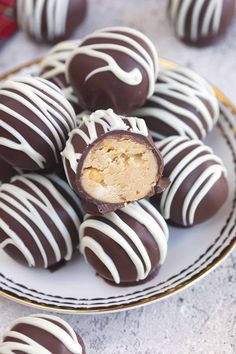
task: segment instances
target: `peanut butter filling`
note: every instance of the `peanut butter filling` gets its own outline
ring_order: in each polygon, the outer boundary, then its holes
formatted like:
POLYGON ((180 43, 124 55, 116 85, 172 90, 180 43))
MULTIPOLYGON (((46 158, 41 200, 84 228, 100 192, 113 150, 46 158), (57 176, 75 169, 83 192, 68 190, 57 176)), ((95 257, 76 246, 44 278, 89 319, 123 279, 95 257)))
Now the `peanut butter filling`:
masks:
POLYGON ((129 138, 118 139, 114 138, 107 138, 100 142, 91 149, 85 159, 82 170, 81 177, 81 183, 83 188, 89 195, 98 200, 111 203, 120 203, 134 201, 145 197, 152 189, 156 183, 156 177, 158 173, 158 167, 156 159, 152 149, 147 146, 129 138))

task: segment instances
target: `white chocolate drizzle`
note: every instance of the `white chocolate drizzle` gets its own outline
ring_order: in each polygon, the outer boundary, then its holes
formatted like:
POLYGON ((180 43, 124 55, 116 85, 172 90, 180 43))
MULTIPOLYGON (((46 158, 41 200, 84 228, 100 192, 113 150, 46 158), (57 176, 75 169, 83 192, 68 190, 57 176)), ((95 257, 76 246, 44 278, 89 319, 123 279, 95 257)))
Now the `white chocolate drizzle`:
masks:
POLYGON ((193 147, 193 149, 176 164, 169 176, 171 183, 170 187, 161 194, 160 209, 162 214, 165 219, 170 219, 172 204, 176 194, 184 181, 189 177, 192 172, 196 171, 199 167, 208 162, 211 163, 202 172, 197 175, 196 179, 189 190, 186 194, 182 206, 182 220, 184 225, 192 225, 194 222, 195 214, 202 200, 209 192, 214 185, 222 176, 222 175, 227 176, 227 172, 222 163, 221 159, 214 154, 211 148, 205 145, 200 140, 190 140, 186 137, 181 137, 173 136, 156 143, 156 147, 160 150, 164 160, 164 165, 166 166, 171 162, 182 152, 189 147, 193 147))
MULTIPOLYGON (((44 263, 44 267, 48 268, 48 262, 47 249, 44 248, 42 241, 37 234, 38 227, 50 245, 54 253, 57 263, 62 259, 61 249, 49 225, 45 221, 43 214, 47 215, 57 229, 61 237, 64 241, 67 249, 66 253, 65 260, 70 260, 73 252, 72 240, 72 236, 79 240, 79 235, 70 235, 70 232, 61 220, 60 215, 53 205, 57 203, 70 220, 77 231, 80 225, 79 215, 70 204, 67 198, 63 196, 56 186, 60 186, 65 192, 65 194, 74 201, 80 211, 81 207, 79 199, 65 182, 56 175, 51 175, 47 178, 37 174, 26 174, 28 175, 17 176, 12 178, 12 182, 19 182, 24 185, 20 187, 12 183, 6 183, 1 185, 0 190, 0 212, 3 211, 11 218, 25 228, 28 237, 31 237, 42 257, 44 263), (48 195, 45 195, 45 188, 48 195)), ((22 254, 30 267, 34 267, 36 262, 30 249, 26 247, 20 235, 13 231, 6 223, 2 217, 0 220, 0 229, 9 237, 0 244, 0 249, 4 249, 9 244, 14 245, 22 254)))
POLYGON ((42 61, 40 64, 40 72, 39 76, 43 78, 51 81, 58 85, 62 90, 65 96, 69 101, 73 103, 78 104, 78 100, 74 93, 72 88, 67 81, 65 77, 66 64, 65 64, 72 51, 76 49, 79 46, 80 40, 72 40, 68 41, 64 41, 58 44, 51 49, 46 57, 42 61), (61 81, 58 77, 60 75, 64 77, 65 83, 61 81))
MULTIPOLYGON (((49 149, 51 149, 57 163, 58 157, 58 151, 63 150, 65 143, 67 139, 67 135, 76 125, 76 117, 72 107, 62 94, 61 90, 54 84, 41 78, 25 77, 19 77, 6 81, 3 85, 0 91, 0 111, 9 115, 20 123, 25 125, 26 130, 30 129, 33 133, 37 134, 38 139, 42 139, 49 149), (45 129, 41 129, 34 123, 28 119, 16 109, 5 104, 1 103, 1 97, 10 99, 23 106, 32 112, 32 116, 38 120, 40 126, 45 125, 45 129), (55 145, 44 131, 50 131, 55 141, 55 145), (62 130, 62 126, 66 131, 66 133, 62 130)), ((22 151, 38 165, 42 169, 45 167, 46 157, 41 154, 33 147, 35 141, 29 142, 24 136, 24 132, 18 132, 16 129, 0 116, 0 126, 10 134, 12 138, 8 138, 0 137, 0 145, 7 147, 14 150, 22 151)))
POLYGON ((67 78, 68 76, 68 68, 70 63, 76 55, 82 54, 85 55, 103 60, 106 64, 99 68, 95 69, 89 73, 85 79, 85 82, 95 75, 102 72, 109 71, 113 73, 116 77, 127 85, 136 86, 140 84, 143 80, 142 73, 139 68, 141 66, 146 73, 149 81, 148 98, 154 93, 154 86, 158 73, 158 55, 154 46, 150 40, 142 33, 134 29, 127 27, 110 27, 108 28, 100 29, 90 35, 86 36, 82 42, 82 46, 78 47, 71 55, 67 63, 67 78), (112 57, 112 54, 105 53, 104 51, 115 51, 128 56, 138 64, 136 68, 128 72, 122 69, 118 62, 112 57), (83 45, 83 42, 90 39, 101 39, 105 42, 102 43, 83 45), (149 49, 150 53, 136 40, 131 37, 133 36, 143 41, 149 49), (118 40, 123 44, 112 43, 108 43, 112 40, 118 40))
MULTIPOLYGON (((116 283, 120 283, 119 269, 112 259, 112 255, 107 254, 100 243, 93 239, 92 235, 87 235, 86 230, 88 228, 92 228, 99 231, 119 245, 127 254, 127 255, 133 263, 137 272, 137 281, 147 278, 152 269, 151 261, 145 247, 140 238, 139 234, 127 224, 114 212, 99 217, 104 221, 94 219, 91 215, 87 214, 83 222, 80 227, 80 249, 82 254, 86 257, 86 248, 90 249, 108 269, 116 283), (122 231, 132 242, 137 249, 139 253, 137 253, 121 234, 105 222, 107 220, 122 231)), ((155 240, 160 253, 160 264, 163 264, 167 253, 167 243, 169 235, 168 228, 161 214, 146 200, 142 200, 131 204, 120 210, 125 214, 139 223, 145 226, 151 237, 155 240)))
POLYGON ((17 20, 19 27, 28 32, 38 40, 42 40, 44 34, 43 30, 43 24, 44 20, 46 21, 47 37, 49 40, 53 40, 64 35, 66 31, 66 25, 68 13, 69 4, 69 0, 17 0, 17 20))
POLYGON ((189 32, 191 41, 197 41, 199 36, 204 37, 208 36, 211 30, 213 34, 219 33, 222 16, 223 6, 223 0, 170 0, 169 10, 171 22, 175 25, 176 34, 181 38, 184 38, 186 35, 186 25, 187 21, 190 21, 190 30, 189 32), (204 15, 202 13, 202 8, 207 5, 204 15), (191 5, 193 8, 190 15, 189 12, 191 5))
POLYGON ((87 146, 92 143, 99 137, 97 131, 97 126, 101 126, 104 134, 110 132, 118 130, 127 131, 142 135, 148 137, 148 130, 146 124, 144 120, 132 117, 122 117, 114 113, 112 109, 107 110, 99 110, 91 114, 90 116, 86 115, 82 118, 82 122, 78 128, 76 128, 69 133, 69 138, 66 144, 66 146, 62 154, 63 162, 65 167, 66 161, 69 161, 71 169, 76 173, 77 169, 78 163, 83 153, 78 153, 73 145, 73 137, 78 136, 87 146), (81 128, 85 126, 88 129, 86 134, 81 128))
POLYGON ((164 69, 160 71, 153 96, 149 98, 144 106, 133 112, 134 115, 142 118, 146 117, 147 124, 149 120, 156 120, 156 129, 153 134, 154 138, 161 139, 166 137, 158 133, 158 121, 174 130, 175 134, 188 136, 189 138, 196 139, 198 138, 197 132, 199 132, 200 137, 204 138, 208 132, 212 130, 219 117, 219 105, 213 90, 206 80, 205 80, 197 74, 190 70, 181 66, 177 66, 172 69, 164 69), (176 99, 176 103, 171 101, 176 99), (185 108, 186 104, 189 108, 185 108))
POLYGON ((46 339, 47 333, 51 335, 55 338, 55 341, 59 341, 71 354, 82 354, 82 347, 78 341, 76 334, 69 324, 63 320, 56 316, 49 315, 43 314, 37 314, 17 319, 11 326, 8 332, 6 332, 3 338, 4 342, 0 346, 0 350, 1 354, 13 354, 17 351, 23 352, 27 354, 52 354, 52 352, 47 349, 39 342, 34 341, 30 336, 20 332, 21 331, 14 330, 15 327, 19 325, 25 325, 34 327, 45 332, 45 337, 46 339))

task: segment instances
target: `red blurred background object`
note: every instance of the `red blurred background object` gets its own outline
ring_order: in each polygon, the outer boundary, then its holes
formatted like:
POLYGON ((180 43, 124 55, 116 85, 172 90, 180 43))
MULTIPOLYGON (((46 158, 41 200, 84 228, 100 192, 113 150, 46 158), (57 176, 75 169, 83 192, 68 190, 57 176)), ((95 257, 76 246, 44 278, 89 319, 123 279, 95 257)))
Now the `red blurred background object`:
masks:
POLYGON ((1 43, 15 33, 17 29, 16 16, 16 0, 0 0, 0 43, 1 43))

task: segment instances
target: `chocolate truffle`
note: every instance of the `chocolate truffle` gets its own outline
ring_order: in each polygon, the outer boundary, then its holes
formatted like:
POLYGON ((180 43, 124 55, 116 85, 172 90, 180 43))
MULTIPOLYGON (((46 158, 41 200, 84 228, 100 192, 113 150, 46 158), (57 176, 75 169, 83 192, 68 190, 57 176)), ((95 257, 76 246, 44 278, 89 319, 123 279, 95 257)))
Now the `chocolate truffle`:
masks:
MULTIPOLYGON (((156 143, 156 145, 163 155, 165 167, 165 176, 169 176, 171 183, 170 187, 160 196, 159 208, 162 214, 165 219, 182 226, 191 226, 202 222, 213 216, 222 206, 227 199, 228 191, 227 173, 220 158, 213 153, 212 149, 205 145, 200 140, 191 140, 186 137, 181 137, 173 136, 156 143)), ((154 201, 158 198, 153 197, 154 201)))
POLYGON ((80 227, 80 250, 87 260, 101 277, 117 284, 127 283, 130 285, 136 284, 140 281, 148 280, 157 269, 164 262, 167 252, 168 228, 163 218, 157 210, 146 199, 129 205, 115 212, 100 216, 86 215, 84 221, 80 227))
POLYGON ((25 175, 13 177, 10 183, 2 184, 0 188, 0 249, 2 249, 15 260, 23 264, 27 264, 31 267, 42 267, 47 268, 63 260, 70 260, 73 252, 77 247, 79 242, 79 236, 78 231, 82 214, 81 204, 79 199, 64 180, 55 175, 51 175, 48 178, 38 174, 27 174, 25 175))
POLYGON ((70 41, 64 41, 54 46, 41 62, 40 65, 40 69, 39 76, 52 82, 62 89, 63 93, 72 105, 76 113, 81 113, 82 110, 80 106, 77 98, 74 93, 72 88, 66 78, 65 73, 65 64, 72 51, 78 47, 80 41, 78 40, 70 41))
POLYGON ((2 344, 0 344, 0 354, 18 353, 21 354, 27 353, 50 354, 85 354, 85 347, 83 341, 80 336, 77 335, 69 324, 57 316, 42 314, 37 314, 35 315, 31 315, 27 317, 20 318, 13 322, 9 330, 4 335, 2 344))
POLYGON ((148 127, 151 131, 154 139, 159 140, 172 135, 185 135, 193 139, 201 139, 205 138, 206 134, 210 132, 219 118, 219 105, 214 92, 210 85, 200 76, 194 72, 186 68, 180 66, 176 66, 168 69, 162 69, 159 74, 155 87, 155 91, 152 97, 147 100, 143 107, 133 112, 133 115, 143 118, 146 122, 148 127))
POLYGON ((177 37, 189 45, 200 47, 210 45, 226 32, 234 16, 235 6, 235 0, 169 0, 168 8, 168 12, 172 25, 174 26, 177 37))
POLYGON ((87 0, 17 0, 17 20, 19 28, 28 34, 38 42, 50 42, 55 43, 68 38, 82 21, 85 18, 87 6, 87 0))
POLYGON ((0 89, 0 157, 7 161, 12 166, 27 170, 36 170, 49 168, 58 163, 61 151, 63 150, 69 133, 76 125, 76 118, 75 113, 72 107, 63 95, 60 89, 50 82, 41 78, 25 77, 17 77, 17 78, 6 81, 0 89))
POLYGON ((13 176, 18 175, 22 173, 19 169, 16 169, 14 168, 3 160, 0 160, 0 186, 4 183, 8 183, 13 176))
POLYGON ((79 47, 73 51, 67 63, 67 74, 69 81, 78 97, 81 106, 85 109, 91 111, 102 109, 112 108, 116 113, 122 114, 126 114, 143 105, 147 97, 153 95, 155 82, 158 72, 158 56, 155 48, 151 41, 142 33, 134 29, 125 27, 111 27, 99 30, 88 36, 83 39, 79 47))
POLYGON ((69 182, 72 187, 86 202, 85 208, 87 212, 91 212, 87 205, 91 203, 96 206, 100 213, 110 212, 122 207, 127 203, 152 195, 162 190, 166 181, 162 181, 163 165, 162 157, 159 152, 155 147, 144 120, 136 118, 126 118, 118 116, 110 109, 106 111, 99 110, 88 117, 84 117, 83 123, 80 127, 75 129, 70 133, 70 137, 62 154, 66 173, 69 182))

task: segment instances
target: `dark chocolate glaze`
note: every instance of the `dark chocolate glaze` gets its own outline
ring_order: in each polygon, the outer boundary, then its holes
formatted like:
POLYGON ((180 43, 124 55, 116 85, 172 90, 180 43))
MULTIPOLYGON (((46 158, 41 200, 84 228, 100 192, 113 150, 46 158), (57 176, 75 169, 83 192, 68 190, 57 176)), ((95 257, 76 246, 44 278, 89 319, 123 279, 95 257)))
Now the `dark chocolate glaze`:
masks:
POLYGON ((13 167, 3 160, 1 158, 0 163, 0 186, 3 183, 8 183, 13 176, 18 175, 20 171, 15 170, 13 167))
MULTIPOLYGON (((54 32, 54 38, 50 39, 48 35, 47 16, 46 8, 47 0, 45 0, 42 14, 41 19, 41 24, 40 29, 41 27, 42 38, 38 38, 29 30, 29 26, 27 26, 27 31, 29 36, 36 41, 41 42, 50 43, 54 43, 54 44, 69 38, 76 29, 84 20, 87 12, 87 0, 69 0, 69 6, 66 10, 67 12, 65 29, 63 35, 58 35, 54 32)), ((27 2, 31 1, 33 4, 32 6, 36 7, 38 0, 23 0, 27 2)), ((22 27, 21 20, 18 14, 18 23, 21 29, 22 27)), ((33 24, 36 26, 36 23, 33 24)))
MULTIPOLYGON (((217 213, 226 201, 228 194, 228 182, 222 171, 222 173, 220 177, 213 185, 199 204, 196 210, 193 224, 184 225, 182 216, 183 210, 182 208, 186 197, 191 188, 206 169, 211 166, 215 165, 219 165, 221 164, 213 160, 215 155, 205 149, 205 150, 197 154, 195 158, 190 161, 189 164, 201 156, 206 156, 210 157, 206 161, 201 163, 198 167, 192 170, 182 182, 175 194, 171 204, 170 215, 170 221, 173 223, 183 227, 192 226, 203 222, 207 220, 217 213)), ((198 146, 197 141, 194 145, 187 147, 170 160, 165 166, 164 176, 169 176, 176 169, 186 156, 196 149, 198 146)), ((199 192, 209 180, 209 178, 203 182, 193 196, 191 200, 195 199, 199 192)), ((156 206, 160 206, 161 197, 155 196, 152 199, 152 203, 156 206)), ((190 211, 190 207, 187 210, 187 220, 190 211)), ((166 145, 164 145, 160 149, 162 152, 166 145)), ((182 144, 178 144, 173 148, 175 149, 182 144)), ((176 179, 171 181, 173 185, 176 179)), ((161 207, 160 210, 162 212, 161 207)))
MULTIPOLYGON (((68 72, 69 80, 77 96, 81 106, 84 110, 94 111, 98 109, 105 109, 112 108, 118 114, 126 114, 132 112, 134 109, 143 105, 147 97, 149 88, 149 81, 147 73, 143 66, 135 60, 129 55, 121 51, 109 49, 99 49, 100 52, 104 53, 117 63, 117 65, 125 71, 130 72, 136 68, 141 72, 142 80, 140 84, 132 85, 122 81, 111 71, 105 70, 94 75, 89 79, 86 78, 92 71, 103 67, 107 66, 107 62, 100 58, 94 56, 81 53, 74 54, 68 64, 68 72)), ((133 51, 137 54, 140 52, 133 46, 123 41, 111 38, 102 38, 102 33, 100 39, 92 36, 81 43, 80 47, 84 47, 88 45, 97 44, 115 44, 133 51)), ((132 39, 144 49, 151 57, 154 62, 153 55, 147 43, 142 39, 127 32, 125 36, 132 39)), ((118 29, 114 30, 111 29, 110 33, 120 33, 118 29)), ((153 72, 153 79, 155 82, 155 75, 153 72)))
MULTIPOLYGON (((114 285, 123 286, 128 286, 141 284, 153 278, 158 272, 160 264, 160 251, 157 243, 153 235, 142 222, 141 218, 136 219, 122 211, 122 209, 113 213, 116 215, 137 234, 141 242, 146 250, 151 263, 151 269, 145 279, 137 281, 137 274, 136 267, 125 249, 119 245, 116 241, 109 237, 98 228, 93 227, 89 222, 91 220, 96 220, 103 223, 103 228, 107 225, 111 227, 115 231, 119 233, 121 239, 124 239, 130 245, 143 264, 145 272, 146 271, 146 267, 140 251, 126 233, 125 229, 121 229, 116 223, 103 216, 89 216, 86 219, 86 226, 82 235, 81 245, 83 245, 83 235, 91 238, 97 242, 114 263, 120 277, 120 283, 114 285)), ((115 283, 113 277, 105 265, 90 248, 85 247, 84 253, 88 262, 96 271, 101 277, 113 284, 115 283)), ((147 213, 152 216, 158 225, 161 226, 157 217, 141 204, 140 204, 147 213)))
MULTIPOLYGON (((73 354, 66 346, 63 341, 65 341, 63 337, 59 340, 56 336, 46 330, 40 328, 40 327, 29 324, 23 323, 19 323, 12 327, 11 330, 23 335, 30 339, 34 341, 53 354, 73 354)), ((64 330, 67 334, 71 335, 68 329, 61 323, 54 318, 50 319, 45 317, 46 320, 53 323, 55 325, 64 330)), ((6 336, 4 339, 3 344, 7 342, 26 344, 23 340, 6 336)), ((78 342, 82 348, 82 354, 86 354, 85 345, 81 337, 77 333, 76 335, 78 342)), ((21 354, 26 354, 22 351, 14 351, 14 353, 21 354)), ((1 350, 1 344, 0 346, 0 352, 1 350)))
POLYGON ((11 165, 24 170, 33 171, 56 167, 61 158, 60 153, 64 146, 68 137, 68 133, 75 127, 76 123, 75 114, 70 104, 64 97, 57 87, 48 81, 40 78, 30 78, 30 82, 27 82, 27 91, 20 87, 21 83, 25 85, 26 78, 17 79, 17 91, 9 88, 12 83, 15 84, 14 79, 6 82, 0 91, 0 102, 5 108, 0 109, 0 119, 3 124, 7 124, 15 130, 20 138, 26 142, 38 153, 44 158, 43 167, 40 167, 38 163, 33 159, 31 154, 27 154, 26 149, 23 145, 19 148, 14 145, 15 143, 21 145, 20 139, 6 127, 0 126, 0 137, 8 139, 12 142, 8 147, 0 143, 0 156, 11 165), (27 96, 29 91, 33 93, 34 88, 36 90, 35 94, 41 101, 40 105, 36 103, 32 97, 27 96), (3 93, 4 91, 15 94, 15 97, 10 97, 3 93), (13 113, 7 112, 6 108, 13 110, 13 113), (37 130, 41 131, 45 136, 41 136, 37 130), (59 150, 58 139, 62 146, 59 150), (40 83, 40 89, 36 87, 40 83), (50 145, 53 144, 55 151, 50 145), (54 97, 50 95, 53 91, 54 97), (46 98, 39 95, 44 94, 46 98), (27 107, 28 103, 32 107, 27 107), (50 104, 47 99, 51 100, 50 104), (21 118, 16 118, 14 115, 21 118))
MULTIPOLYGON (((47 240, 45 228, 51 230, 52 236, 60 251, 60 258, 59 263, 67 254, 67 247, 63 236, 70 237, 73 251, 77 248, 79 242, 78 231, 79 222, 82 218, 82 210, 79 204, 78 197, 71 191, 64 180, 59 179, 55 179, 52 175, 48 177, 37 175, 40 182, 31 180, 31 174, 23 175, 24 181, 20 179, 13 180, 9 185, 9 189, 3 190, 4 184, 0 189, 0 201, 4 204, 0 209, 0 226, 1 230, 0 239, 0 244, 9 238, 8 233, 1 227, 1 223, 7 224, 14 233, 15 233, 32 255, 35 264, 30 266, 41 267, 45 267, 45 263, 41 252, 36 242, 37 238, 42 245, 43 250, 46 254, 47 263, 47 267, 57 264, 57 259, 54 250, 54 246, 47 240), (41 220, 35 216, 37 223, 24 213, 26 206, 32 205, 40 216, 41 220), (55 211, 69 233, 69 236, 65 236, 65 231, 60 228, 57 221, 51 219, 52 215, 50 211, 49 207, 55 211), (28 192, 37 200, 31 201, 26 204, 21 201, 18 196, 24 192, 28 192), (17 207, 5 200, 3 196, 9 196, 19 203, 17 207), (71 208, 76 212, 78 225, 73 222, 69 208, 71 208), (67 205, 63 206, 57 201, 63 197, 67 201, 67 205), (51 192, 47 182, 51 182, 57 191, 51 192), (12 187, 18 187, 19 191, 16 195, 12 193, 12 187), (37 194, 38 190, 43 193, 44 200, 37 194), (32 187, 27 186, 27 181, 33 183, 32 187), (14 212, 22 219, 18 220, 14 215, 14 212), (44 204, 44 207, 40 206, 35 202, 40 203, 40 205, 44 204), (32 228, 34 233, 34 238, 32 232, 30 228, 32 228), (9 207, 11 211, 5 209, 9 207)), ((21 264, 28 265, 25 257, 18 246, 13 243, 4 247, 4 250, 8 255, 21 264)), ((29 213, 32 217, 32 213, 29 208, 29 213)), ((23 200, 26 201, 26 197, 23 196, 23 200)))
MULTIPOLYGON (((203 47, 213 44, 219 40, 225 33, 228 29, 234 17, 235 13, 235 0, 223 0, 223 7, 220 22, 219 29, 216 34, 213 29, 213 21, 211 20, 208 32, 205 34, 201 33, 201 30, 205 16, 210 4, 210 0, 205 0, 201 8, 197 30, 197 36, 196 41, 192 39, 190 34, 192 23, 192 15, 196 4, 200 1, 196 0, 187 0, 192 3, 186 15, 186 19, 184 29, 184 36, 180 38, 183 42, 190 46, 203 47)), ((187 1, 181 0, 179 3, 179 7, 176 18, 174 20, 174 27, 175 25, 175 21, 178 21, 179 16, 182 5, 187 1)), ((168 7, 168 14, 170 11, 171 4, 176 3, 176 0, 169 0, 168 7)))

